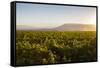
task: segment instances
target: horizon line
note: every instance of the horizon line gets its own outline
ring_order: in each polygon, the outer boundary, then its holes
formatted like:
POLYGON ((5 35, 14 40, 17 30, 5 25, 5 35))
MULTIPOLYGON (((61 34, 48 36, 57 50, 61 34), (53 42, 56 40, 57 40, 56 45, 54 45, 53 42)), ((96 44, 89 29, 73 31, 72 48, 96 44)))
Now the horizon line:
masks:
MULTIPOLYGON (((92 24, 84 23, 80 24, 82 23, 66 23, 62 24, 62 25, 69 24, 76 24, 87 25, 95 25, 97 24, 92 24)), ((15 24, 18 26, 34 26, 34 24, 15 24)), ((44 26, 43 24, 42 26, 44 26)), ((61 26, 61 25, 60 25, 60 26, 61 26)))

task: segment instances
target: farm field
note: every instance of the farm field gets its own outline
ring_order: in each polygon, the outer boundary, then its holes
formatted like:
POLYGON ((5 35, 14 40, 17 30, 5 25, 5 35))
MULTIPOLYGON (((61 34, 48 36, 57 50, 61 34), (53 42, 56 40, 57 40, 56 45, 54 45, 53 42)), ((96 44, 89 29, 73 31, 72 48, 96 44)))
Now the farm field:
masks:
POLYGON ((27 30, 16 30, 16 65, 27 65, 44 64, 52 64, 59 63, 76 62, 83 62, 92 61, 96 61, 96 31, 55 31, 47 30, 49 31, 43 30, 45 31, 27 30))

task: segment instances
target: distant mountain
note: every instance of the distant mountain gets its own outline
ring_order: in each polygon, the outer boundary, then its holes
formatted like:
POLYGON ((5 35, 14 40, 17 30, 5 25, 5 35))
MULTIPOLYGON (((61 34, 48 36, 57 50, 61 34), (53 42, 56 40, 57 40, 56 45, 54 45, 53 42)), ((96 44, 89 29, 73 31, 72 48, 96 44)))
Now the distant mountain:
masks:
POLYGON ((53 29, 54 30, 60 30, 73 31, 96 31, 96 26, 91 24, 65 24, 63 25, 62 25, 53 29))
POLYGON ((58 30, 71 31, 96 31, 96 26, 91 24, 63 24, 63 25, 53 28, 42 28, 30 26, 25 26, 19 25, 21 26, 17 25, 17 28, 16 26, 17 30, 58 30))

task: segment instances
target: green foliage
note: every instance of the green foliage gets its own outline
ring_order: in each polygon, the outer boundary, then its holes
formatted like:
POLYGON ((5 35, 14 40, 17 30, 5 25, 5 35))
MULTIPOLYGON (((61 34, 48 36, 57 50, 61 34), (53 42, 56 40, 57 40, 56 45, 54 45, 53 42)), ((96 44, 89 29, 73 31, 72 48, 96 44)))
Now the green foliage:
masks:
POLYGON ((96 32, 94 31, 27 31, 17 30, 16 35, 16 63, 17 65, 21 65, 38 64, 50 64, 68 62, 72 62, 89 61, 95 61, 96 59, 96 32))

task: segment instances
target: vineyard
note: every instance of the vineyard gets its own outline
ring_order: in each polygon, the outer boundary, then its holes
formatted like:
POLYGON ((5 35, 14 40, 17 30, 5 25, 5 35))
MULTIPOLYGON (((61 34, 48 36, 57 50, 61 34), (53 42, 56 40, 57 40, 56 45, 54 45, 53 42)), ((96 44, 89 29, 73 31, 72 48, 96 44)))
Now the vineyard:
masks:
POLYGON ((59 63, 76 62, 81 62, 92 61, 96 61, 96 32, 94 31, 39 31, 23 30, 17 30, 16 33, 16 65, 24 65, 41 64, 52 64, 59 63))

